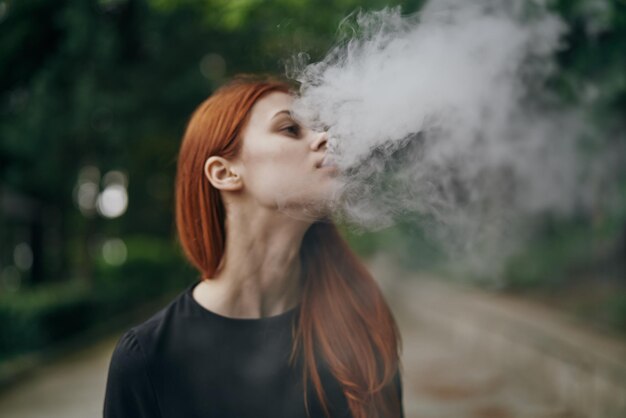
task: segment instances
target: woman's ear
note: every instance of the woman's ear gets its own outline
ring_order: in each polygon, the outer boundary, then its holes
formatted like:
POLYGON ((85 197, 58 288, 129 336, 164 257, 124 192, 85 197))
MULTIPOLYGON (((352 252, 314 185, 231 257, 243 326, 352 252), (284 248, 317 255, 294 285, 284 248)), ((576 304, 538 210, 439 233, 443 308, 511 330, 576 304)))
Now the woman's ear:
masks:
POLYGON ((222 157, 216 156, 211 156, 206 161, 204 167, 204 173, 209 182, 218 190, 233 191, 239 190, 242 186, 242 182, 241 178, 237 173, 233 163, 222 157))

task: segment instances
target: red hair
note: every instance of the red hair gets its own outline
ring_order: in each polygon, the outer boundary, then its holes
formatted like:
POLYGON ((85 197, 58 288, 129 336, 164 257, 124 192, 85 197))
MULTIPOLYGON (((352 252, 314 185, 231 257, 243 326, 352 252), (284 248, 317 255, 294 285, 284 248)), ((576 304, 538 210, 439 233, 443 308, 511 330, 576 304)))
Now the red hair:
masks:
MULTIPOLYGON (((308 413, 307 381, 312 383, 326 416, 330 416, 317 365, 318 360, 325 361, 330 371, 340 384, 354 418, 387 418, 400 416, 399 378, 401 339, 395 320, 375 280, 351 250, 332 222, 314 222, 304 235, 300 252, 304 283, 299 315, 292 331, 294 336, 290 364, 302 358, 305 403, 308 413)), ((200 272, 203 280, 209 280, 216 272, 225 250, 225 211, 220 194, 205 177, 203 167, 208 156, 218 155, 228 159, 236 156, 241 146, 241 133, 255 102, 268 93, 276 91, 291 93, 290 85, 282 81, 266 79, 237 78, 216 91, 194 111, 188 123, 178 155, 176 185, 176 224, 179 240, 186 257, 200 272)))

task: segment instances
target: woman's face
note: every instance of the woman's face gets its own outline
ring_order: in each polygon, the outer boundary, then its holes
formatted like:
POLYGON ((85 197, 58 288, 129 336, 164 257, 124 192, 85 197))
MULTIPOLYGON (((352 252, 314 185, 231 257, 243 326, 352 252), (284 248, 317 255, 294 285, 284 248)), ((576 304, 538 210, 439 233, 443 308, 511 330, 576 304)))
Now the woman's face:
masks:
POLYGON ((241 173, 244 191, 263 206, 276 208, 292 215, 316 218, 327 214, 339 185, 337 169, 333 166, 321 166, 327 147, 327 136, 325 132, 317 132, 307 128, 294 119, 290 113, 293 97, 289 94, 281 92, 272 92, 257 101, 251 111, 249 120, 243 132, 241 151, 236 164, 241 173))

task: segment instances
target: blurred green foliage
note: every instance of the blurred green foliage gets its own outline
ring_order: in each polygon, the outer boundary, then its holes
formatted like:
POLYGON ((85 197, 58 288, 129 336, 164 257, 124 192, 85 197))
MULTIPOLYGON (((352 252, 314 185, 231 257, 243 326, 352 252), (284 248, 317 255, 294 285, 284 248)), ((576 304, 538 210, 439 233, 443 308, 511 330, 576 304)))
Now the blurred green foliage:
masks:
POLYGON ((18 352, 25 352, 44 347, 84 328, 90 322, 89 309, 90 291, 83 285, 74 281, 43 286, 27 292, 22 292, 18 295, 4 294, 0 298, 0 360, 18 352))
POLYGON ((128 257, 124 265, 114 268, 98 259, 96 272, 93 285, 89 286, 85 281, 71 280, 40 285, 14 294, 5 292, 0 298, 0 361, 18 353, 24 353, 48 347, 86 330, 95 324, 104 324, 119 316, 163 295, 174 294, 184 285, 191 283, 193 275, 189 269, 181 265, 180 260, 171 249, 171 244, 165 240, 146 236, 127 237, 128 257))

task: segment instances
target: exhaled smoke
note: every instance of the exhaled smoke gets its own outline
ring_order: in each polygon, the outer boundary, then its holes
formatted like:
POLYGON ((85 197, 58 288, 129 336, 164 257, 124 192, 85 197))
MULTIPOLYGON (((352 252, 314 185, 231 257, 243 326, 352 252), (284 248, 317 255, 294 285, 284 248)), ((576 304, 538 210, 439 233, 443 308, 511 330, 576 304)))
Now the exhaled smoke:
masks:
POLYGON ((288 67, 288 75, 301 83, 301 97, 295 101, 294 114, 307 124, 328 128, 331 155, 343 174, 344 185, 341 200, 341 214, 351 222, 371 229, 390 226, 399 216, 418 215, 446 248, 471 263, 475 270, 484 274, 495 273, 503 260, 517 248, 538 215, 588 209, 593 200, 595 161, 579 157, 577 141, 587 128, 576 110, 563 108, 544 85, 553 74, 553 57, 567 28, 560 20, 536 4, 526 1, 495 1, 431 0, 417 15, 403 16, 398 8, 352 15, 341 24, 342 33, 347 33, 322 61, 308 64, 300 56, 288 67))

